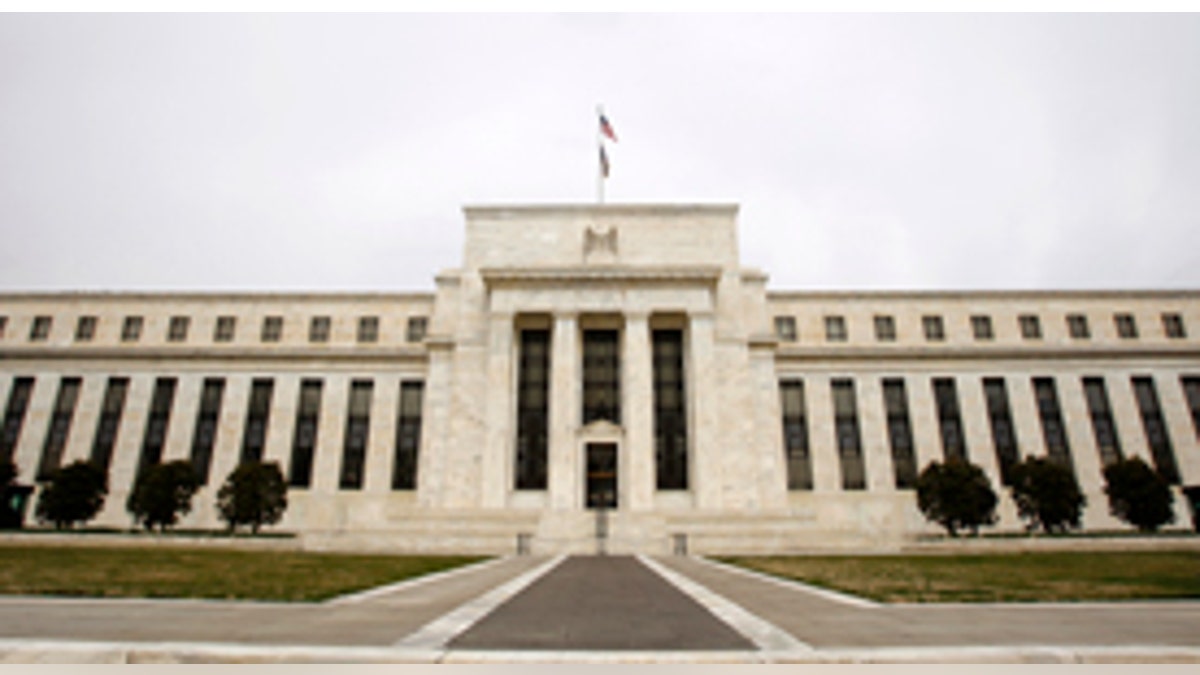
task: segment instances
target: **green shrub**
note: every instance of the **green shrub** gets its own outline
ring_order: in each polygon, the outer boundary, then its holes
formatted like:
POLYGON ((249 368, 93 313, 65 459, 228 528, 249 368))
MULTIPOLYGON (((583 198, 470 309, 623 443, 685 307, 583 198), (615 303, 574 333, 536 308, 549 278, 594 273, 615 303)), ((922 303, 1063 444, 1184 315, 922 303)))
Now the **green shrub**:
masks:
POLYGON ((1167 482, 1143 460, 1135 457, 1120 460, 1106 467, 1103 473, 1106 483, 1105 490, 1112 515, 1142 531, 1153 532, 1163 525, 1174 522, 1175 516, 1172 506, 1173 496, 1167 482))
POLYGON ((233 531, 238 525, 249 525, 253 533, 257 533, 260 527, 278 522, 287 506, 287 486, 277 463, 248 462, 240 465, 231 473, 217 494, 217 507, 221 517, 233 531))
POLYGON ((996 520, 995 508, 997 503, 997 497, 987 477, 978 466, 952 458, 944 464, 932 462, 919 475, 916 484, 918 507, 927 519, 943 526, 952 537, 957 536, 959 529, 968 529, 976 535, 980 526, 993 524, 996 520))
POLYGON ((190 512, 192 497, 200 485, 195 469, 189 461, 178 460, 167 463, 151 466, 139 476, 127 501, 127 509, 148 531, 157 526, 161 532, 176 524, 180 516, 190 512))
POLYGON ((1040 528, 1047 533, 1060 532, 1079 527, 1083 508, 1086 504, 1086 499, 1081 492, 1074 474, 1070 469, 1046 458, 1028 457, 1011 468, 1011 492, 1021 517, 1027 521, 1029 530, 1040 528))
POLYGON ((103 506, 107 492, 107 477, 104 471, 88 461, 78 461, 53 472, 40 493, 35 510, 38 521, 53 523, 56 529, 70 528, 76 523, 86 522, 94 518, 103 506))

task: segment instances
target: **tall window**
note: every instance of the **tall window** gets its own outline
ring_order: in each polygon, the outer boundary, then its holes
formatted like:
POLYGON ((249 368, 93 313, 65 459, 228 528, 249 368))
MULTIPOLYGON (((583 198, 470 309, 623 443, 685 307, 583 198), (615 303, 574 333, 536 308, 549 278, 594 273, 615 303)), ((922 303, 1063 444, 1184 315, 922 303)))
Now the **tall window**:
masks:
POLYGON ((1133 315, 1126 313, 1122 313, 1114 315, 1114 321, 1117 331, 1119 337, 1125 339, 1133 339, 1138 337, 1138 332, 1135 319, 1133 315))
POLYGON ((1090 329, 1086 315, 1081 314, 1069 314, 1066 318, 1069 334, 1072 339, 1085 339, 1090 338, 1090 329))
POLYGON ((262 460, 270 414, 271 401, 273 392, 273 379, 267 378, 257 378, 252 381, 250 397, 244 431, 240 458, 238 463, 257 462, 262 460))
POLYGON ((583 373, 583 421, 584 425, 597 420, 607 420, 615 424, 620 424, 619 330, 588 330, 584 332, 583 373))
POLYGON ((841 342, 846 341, 848 337, 845 319, 843 316, 826 316, 825 319, 826 340, 833 342, 841 342))
POLYGON ((91 341, 94 337, 97 321, 97 317, 93 316, 79 316, 77 322, 75 336, 75 340, 83 342, 91 341))
POLYGON ((219 419, 225 385, 225 378, 206 378, 203 383, 198 410, 192 437, 191 461, 201 484, 205 485, 208 481, 212 456, 219 426, 219 419))
POLYGON ((393 490, 411 490, 416 489, 419 450, 421 437, 423 386, 423 381, 406 381, 401 383, 399 414, 392 484, 393 490))
POLYGON ((1165 313, 1161 315, 1165 337, 1176 339, 1181 339, 1186 337, 1186 332, 1182 316, 1177 313, 1165 313))
POLYGON ((1019 452, 1004 378, 983 378, 984 394, 1002 485, 1011 485, 1011 468, 1019 462, 1019 452))
POLYGON ((217 318, 214 330, 214 342, 229 342, 233 340, 235 335, 236 321, 236 317, 232 316, 219 316, 217 318))
POLYGON ((1026 339, 1041 339, 1042 333, 1040 319, 1037 315, 1021 315, 1018 317, 1020 330, 1022 337, 1026 339))
POLYGON ((48 316, 35 316, 32 322, 29 337, 29 341, 44 341, 48 339, 52 324, 52 317, 48 316))
POLYGON ((547 486, 548 408, 550 369, 550 331, 545 329, 527 329, 520 331, 520 347, 518 380, 516 464, 515 468, 516 490, 544 490, 547 486))
POLYGON ((806 410, 803 380, 781 380, 780 385, 785 456, 787 465, 788 490, 812 490, 813 482, 806 416, 806 410))
POLYGON ((289 486, 299 488, 310 488, 313 464, 318 437, 323 381, 318 379, 305 379, 301 382, 289 472, 289 486))
POLYGON ((658 490, 688 490, 687 420, 685 403, 684 350, 683 330, 652 330, 654 404, 655 408, 656 484, 658 490))
POLYGON ((883 393, 888 432, 891 449, 896 489, 914 488, 917 474, 915 451, 904 380, 899 378, 883 379, 883 393))
POLYGON ((8 315, 0 315, 0 338, 4 337, 6 333, 8 321, 8 315))
POLYGON ((977 340, 991 340, 994 338, 992 318, 986 315, 975 315, 970 318, 974 338, 977 340))
POLYGON ((1194 376, 1182 376, 1181 382, 1184 392, 1191 414, 1194 428, 1198 437, 1200 437, 1200 377, 1194 376))
POLYGON ((1122 454, 1105 384, 1102 377, 1084 377, 1083 382, 1085 396, 1089 410, 1095 439, 1102 464, 1107 466, 1121 459, 1122 454))
POLYGON ((39 481, 48 479, 59 467, 69 432, 82 380, 77 377, 65 377, 61 381, 53 410, 47 435, 44 442, 42 455, 36 476, 39 481))
POLYGON ((955 382, 952 378, 935 378, 932 382, 944 455, 945 460, 958 459, 967 462, 967 450, 962 425, 955 382))
POLYGON ((358 342, 363 343, 373 343, 378 341, 379 319, 377 316, 364 316, 359 318, 357 337, 358 342))
POLYGON ((125 342, 135 342, 139 340, 141 335, 144 321, 143 317, 139 316, 126 316, 123 321, 122 327, 121 340, 125 342))
POLYGON ((873 319, 876 340, 890 342, 896 340, 896 330, 894 317, 887 315, 876 315, 873 319))
POLYGON ((423 316, 409 317, 407 322, 406 337, 406 341, 412 343, 420 342, 425 339, 427 328, 427 318, 423 316))
POLYGON ((190 318, 186 316, 174 316, 170 318, 168 326, 168 341, 175 342, 179 342, 186 341, 190 322, 190 318))
POLYGON ((926 340, 931 341, 941 341, 945 339, 945 335, 943 317, 936 315, 927 315, 922 317, 922 322, 923 330, 926 340))
POLYGON ((109 469, 129 384, 128 378, 120 377, 110 377, 107 382, 91 452, 90 461, 106 474, 109 469))
POLYGON ((173 399, 177 382, 175 378, 160 377, 156 379, 138 463, 137 475, 140 476, 144 471, 160 462, 168 428, 173 399))
POLYGON ((321 343, 328 342, 330 334, 331 317, 327 316, 315 316, 310 319, 309 336, 309 341, 315 343, 321 343))
POLYGON ((34 377, 19 377, 14 380, 6 406, 2 429, 0 429, 0 461, 11 462, 14 458, 15 451, 34 384, 34 377))
POLYGON ((834 408, 836 434, 842 473, 842 489, 851 490, 865 489, 865 475, 859 429, 853 379, 836 379, 831 382, 834 408))
POLYGON ((792 342, 796 341, 797 337, 795 318, 790 316, 776 316, 774 319, 776 337, 781 341, 788 342, 792 342))
POLYGON ((268 316, 263 319, 260 338, 262 342, 279 342, 282 336, 283 320, 282 316, 268 316))
POLYGON ((1153 380, 1149 377, 1132 377, 1135 395, 1142 418, 1144 430, 1153 459, 1159 474, 1171 484, 1180 484, 1180 477, 1171 441, 1161 410, 1153 380))
POLYGON ((1053 378, 1033 378, 1033 385, 1047 451, 1048 459, 1074 471, 1069 445, 1053 378))
POLYGON ((366 450, 369 441, 370 419, 370 411, 373 389, 373 382, 369 380, 354 380, 351 384, 345 435, 343 458, 339 485, 340 489, 353 490, 362 489, 366 450))

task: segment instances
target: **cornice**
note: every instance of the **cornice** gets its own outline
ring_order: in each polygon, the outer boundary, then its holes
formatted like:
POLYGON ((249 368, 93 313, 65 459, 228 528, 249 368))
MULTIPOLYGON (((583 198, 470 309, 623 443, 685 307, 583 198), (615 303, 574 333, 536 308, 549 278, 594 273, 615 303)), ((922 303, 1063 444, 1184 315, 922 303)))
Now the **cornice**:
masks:
POLYGON ((482 268, 479 273, 487 284, 499 284, 522 283, 528 284, 547 283, 560 284, 564 283, 627 282, 653 283, 658 282, 684 282, 714 284, 718 281, 722 269, 718 266, 658 266, 636 267, 614 266, 573 266, 562 267, 482 268))
POLYGON ((481 217, 494 220, 519 219, 527 219, 534 217, 576 216, 585 214, 606 215, 649 215, 647 216, 702 214, 717 215, 736 215, 740 205, 731 203, 691 204, 632 203, 616 204, 577 204, 553 204, 469 205, 463 207, 463 212, 468 219, 481 217))
POLYGON ((844 301, 873 300, 1037 300, 1064 299, 1077 300, 1150 299, 1161 300, 1165 299, 1200 300, 1200 289, 1123 289, 1080 290, 1074 289, 1020 290, 1005 290, 822 290, 806 291, 780 290, 767 292, 767 302, 784 301, 839 300, 844 301))
POLYGON ((155 301, 159 302, 198 301, 202 302, 241 301, 295 302, 300 301, 374 301, 433 302, 436 296, 431 292, 292 292, 274 291, 268 292, 144 291, 29 291, 0 292, 0 301, 155 301))
POLYGON ((997 347, 989 348, 967 347, 946 348, 916 346, 827 348, 783 346, 776 349, 776 361, 781 362, 840 361, 973 360, 1107 360, 1144 358, 1200 359, 1200 347, 1190 346, 1131 347, 1125 348, 1103 347, 1080 348, 1040 347, 1031 348, 997 347))
POLYGON ((285 361, 317 361, 340 362, 375 361, 423 361, 427 359, 427 350, 423 347, 353 347, 304 348, 280 347, 264 348, 112 347, 65 347, 39 346, 35 347, 12 347, 0 349, 0 361, 64 360, 69 361, 95 360, 138 361, 183 361, 214 360, 278 362, 285 361))

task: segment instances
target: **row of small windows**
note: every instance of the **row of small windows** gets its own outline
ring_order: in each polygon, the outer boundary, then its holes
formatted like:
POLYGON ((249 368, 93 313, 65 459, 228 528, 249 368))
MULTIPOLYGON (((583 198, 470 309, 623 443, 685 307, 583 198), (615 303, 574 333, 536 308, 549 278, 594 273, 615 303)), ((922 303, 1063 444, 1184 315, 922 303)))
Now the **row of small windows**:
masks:
MULTIPOLYGON (((316 343, 329 342, 333 317, 327 316, 315 316, 310 318, 308 336, 309 342, 316 343)), ((358 318, 356 339, 361 343, 373 343, 379 341, 379 316, 363 316, 358 318)), ((284 324, 283 316, 267 316, 262 319, 259 336, 262 342, 278 342, 282 339, 284 324)), ((173 316, 169 318, 166 337, 168 342, 185 342, 188 338, 191 322, 190 316, 173 316)), ((213 342, 232 342, 236 336, 237 316, 218 316, 214 325, 213 342)), ((124 317, 121 329, 121 342, 136 342, 141 339, 145 322, 142 316, 133 315, 124 317)), ((89 342, 94 339, 99 317, 87 315, 77 318, 74 336, 76 342, 89 342)), ((40 315, 33 318, 28 337, 32 343, 48 340, 53 323, 53 316, 40 315)), ((406 332, 406 340, 413 343, 420 342, 426 337, 427 318, 423 316, 408 317, 406 332)), ((8 316, 0 316, 0 337, 4 337, 7 328, 8 316)))
MULTIPOLYGON (((827 314, 824 318, 825 340, 829 342, 845 342, 850 338, 845 316, 827 314)), ((939 315, 926 315, 921 317, 922 332, 926 341, 944 341, 946 337, 944 318, 939 315)), ((875 339, 883 343, 897 340, 895 317, 888 315, 875 315, 873 319, 875 339)), ((1188 337, 1182 315, 1175 313, 1162 313, 1161 318, 1164 335, 1172 339, 1182 339, 1188 337)), ((1023 339, 1036 340, 1043 338, 1041 318, 1037 315, 1027 314, 1017 316, 1020 333, 1023 339)), ((993 317, 986 315, 971 315, 969 320, 974 339, 984 341, 994 339, 993 317)), ((1090 339, 1091 331, 1087 315, 1070 314, 1065 317, 1068 334, 1075 339, 1090 339)), ((1124 339, 1134 339, 1140 336, 1134 315, 1120 313, 1113 315, 1114 325, 1118 336, 1124 339)), ((775 334, 783 342, 793 342, 799 339, 795 318, 791 316, 775 316, 775 334)))
MULTIPOLYGON (((363 485, 370 428, 371 402, 375 384, 371 379, 351 380, 338 488, 358 491, 363 485)), ((415 490, 422 415, 423 381, 401 381, 397 418, 391 486, 393 490, 415 490)), ((311 486, 324 386, 324 379, 308 378, 301 380, 287 480, 292 487, 307 488, 311 486)), ((208 482, 226 384, 225 377, 204 378, 192 434, 190 458, 202 485, 208 482)), ((36 473, 36 480, 47 480, 60 467, 83 379, 76 377, 62 377, 59 384, 36 473)), ((137 474, 161 462, 177 387, 176 377, 160 377, 155 379, 137 463, 137 474)), ((108 377, 88 459, 107 473, 110 467, 130 383, 127 377, 108 377)), ((238 461, 261 461, 266 443, 274 386, 273 378, 252 379, 238 461)), ((35 384, 34 377, 16 377, 12 383, 0 431, 0 461, 12 461, 35 384)))
MULTIPOLYGON (((790 490, 812 490, 813 484, 804 380, 796 378, 779 381, 787 481, 790 490)), ((866 474, 859 428, 859 413, 853 378, 835 378, 830 382, 836 444, 842 477, 843 490, 866 490, 866 474)), ((883 405, 896 489, 914 488, 918 470, 904 378, 882 378, 883 405)), ((1180 473, 1154 382, 1150 377, 1132 377, 1131 382, 1150 456, 1160 475, 1171 484, 1180 484, 1180 473)), ((1012 468, 1021 458, 1004 377, 985 377, 982 381, 984 399, 1002 484, 1010 485, 1012 468)), ((1034 377, 1031 381, 1048 458, 1074 471, 1074 464, 1054 378, 1034 377)), ((1082 386, 1100 462, 1106 466, 1124 456, 1104 379, 1100 377, 1083 377, 1082 386)), ((949 377, 932 379, 932 391, 944 459, 968 460, 968 453, 955 379, 949 377)), ((1200 376, 1183 376, 1181 382, 1196 434, 1200 437, 1200 376)))

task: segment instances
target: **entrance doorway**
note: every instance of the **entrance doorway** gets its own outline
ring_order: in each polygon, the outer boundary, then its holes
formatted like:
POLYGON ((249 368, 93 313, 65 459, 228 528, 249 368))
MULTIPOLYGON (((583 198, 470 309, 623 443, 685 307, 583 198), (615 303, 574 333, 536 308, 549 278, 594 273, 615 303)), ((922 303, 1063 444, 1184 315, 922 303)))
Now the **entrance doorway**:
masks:
POLYGON ((590 509, 615 509, 617 505, 617 445, 613 443, 588 443, 586 447, 586 507, 590 509))

